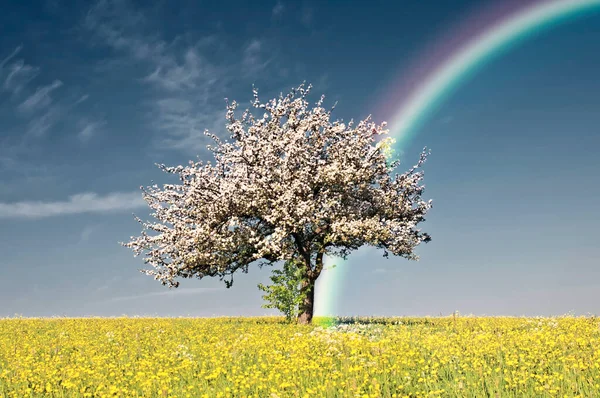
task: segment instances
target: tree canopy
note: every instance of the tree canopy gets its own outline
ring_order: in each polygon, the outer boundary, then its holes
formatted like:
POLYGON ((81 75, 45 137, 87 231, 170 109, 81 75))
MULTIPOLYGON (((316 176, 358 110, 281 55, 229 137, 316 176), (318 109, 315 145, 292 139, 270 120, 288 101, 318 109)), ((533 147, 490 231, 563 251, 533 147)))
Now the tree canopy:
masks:
MULTIPOLYGON (((170 167, 158 165, 165 172, 179 175, 181 183, 143 188, 143 197, 153 211, 154 222, 138 220, 143 226, 142 234, 123 245, 132 249, 136 255, 145 254, 145 262, 153 267, 142 271, 172 288, 179 285, 177 278, 217 276, 230 288, 236 271, 248 272, 250 264, 271 265, 279 261, 294 261, 304 269, 307 282, 304 288, 314 300, 314 283, 323 269, 323 256, 347 257, 349 253, 364 245, 380 248, 386 257, 390 254, 416 260, 414 247, 430 240, 430 236, 416 228, 431 207, 431 201, 423 201, 423 172, 419 170, 428 155, 424 149, 417 164, 402 174, 392 174, 401 162, 388 160, 389 140, 378 140, 389 134, 385 123, 375 124, 370 117, 357 123, 330 120, 333 109, 325 110, 323 97, 311 108, 306 98, 312 88, 301 85, 287 94, 262 104, 255 88, 252 106, 262 114, 255 116, 247 109, 236 119, 237 102, 227 103, 226 124, 231 140, 223 141, 210 132, 205 132, 216 144, 208 147, 214 155, 214 162, 193 161, 187 166, 170 167)), ((312 304, 307 301, 305 312, 310 310, 309 321, 312 316, 312 304)))

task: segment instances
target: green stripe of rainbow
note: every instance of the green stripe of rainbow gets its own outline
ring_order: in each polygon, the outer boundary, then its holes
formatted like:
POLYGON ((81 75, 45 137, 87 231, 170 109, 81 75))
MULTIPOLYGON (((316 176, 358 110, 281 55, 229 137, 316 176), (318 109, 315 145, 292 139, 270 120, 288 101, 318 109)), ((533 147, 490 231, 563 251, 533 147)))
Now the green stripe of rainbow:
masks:
MULTIPOLYGON (((443 61, 423 81, 402 105, 389 124, 392 137, 396 138, 396 149, 405 144, 419 129, 427 119, 450 94, 453 90, 494 57, 504 52, 536 32, 547 29, 564 20, 589 12, 600 5, 600 0, 556 0, 538 2, 527 6, 515 13, 501 19, 466 43, 443 61)), ((342 259, 327 258, 326 267, 336 264, 336 268, 324 270, 319 279, 316 292, 315 316, 332 316, 336 314, 340 289, 346 270, 342 259)))

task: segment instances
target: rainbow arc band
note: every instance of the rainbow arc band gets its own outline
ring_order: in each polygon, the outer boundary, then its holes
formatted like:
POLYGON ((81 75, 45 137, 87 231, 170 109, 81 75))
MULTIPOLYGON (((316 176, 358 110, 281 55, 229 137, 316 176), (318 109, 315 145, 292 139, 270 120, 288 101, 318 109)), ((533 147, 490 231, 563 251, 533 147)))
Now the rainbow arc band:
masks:
MULTIPOLYGON (((440 61, 437 65, 410 93, 400 104, 389 122, 390 136, 396 139, 395 150, 400 151, 417 132, 439 106, 456 88, 493 59, 509 50, 535 33, 552 28, 559 23, 600 9, 600 0, 544 0, 546 1, 522 2, 523 6, 507 15, 497 16, 495 21, 465 41, 452 53, 440 61)), ((327 258, 325 262, 326 268, 336 263, 336 268, 325 269, 317 282, 315 309, 315 317, 326 317, 335 316, 337 311, 337 303, 347 267, 341 259, 327 258)), ((346 263, 352 261, 350 257, 346 263)))

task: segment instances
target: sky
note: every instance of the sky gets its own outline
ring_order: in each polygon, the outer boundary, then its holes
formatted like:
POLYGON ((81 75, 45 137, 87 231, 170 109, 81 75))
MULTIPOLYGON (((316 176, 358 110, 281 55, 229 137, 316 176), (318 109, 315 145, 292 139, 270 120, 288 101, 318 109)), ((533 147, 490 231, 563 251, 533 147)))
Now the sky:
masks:
MULTIPOLYGON (((138 187, 157 183, 177 183, 177 179, 160 171, 154 164, 179 165, 198 158, 209 161, 205 128, 224 137, 225 97, 248 105, 254 84, 265 101, 305 81, 313 84, 314 102, 323 92, 329 105, 338 102, 333 118, 358 120, 372 114, 376 121, 387 120, 380 104, 412 62, 482 2, 458 0, 449 5, 435 1, 296 1, 230 2, 101 0, 92 2, 14 1, 0 12, 0 304, 0 316, 253 316, 277 314, 265 308, 257 284, 269 282, 270 268, 254 269, 236 276, 231 290, 217 279, 182 279, 180 288, 171 290, 138 271, 146 266, 120 243, 142 232, 132 213, 148 220, 149 213, 138 187)), ((402 150, 400 172, 415 163, 424 145, 432 150, 425 167, 425 197, 435 204, 421 228, 432 235, 432 241, 418 248, 419 262, 384 256, 377 250, 364 248, 348 257, 337 300, 337 315, 411 316, 462 314, 536 316, 600 313, 600 247, 598 240, 600 189, 599 125, 600 11, 563 22, 536 34, 497 57, 464 82, 441 104, 402 150)))

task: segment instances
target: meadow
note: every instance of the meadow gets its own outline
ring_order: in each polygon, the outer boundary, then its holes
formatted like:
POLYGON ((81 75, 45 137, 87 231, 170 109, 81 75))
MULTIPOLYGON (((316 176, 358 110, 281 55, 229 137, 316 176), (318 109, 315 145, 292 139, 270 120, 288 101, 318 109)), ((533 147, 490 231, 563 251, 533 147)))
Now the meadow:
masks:
POLYGON ((331 319, 316 318, 312 325, 289 325, 278 317, 247 318, 0 318, 0 397, 252 397, 256 398, 315 397, 600 397, 600 319, 592 317, 563 316, 554 318, 487 318, 473 317, 337 319, 334 327, 331 319))

